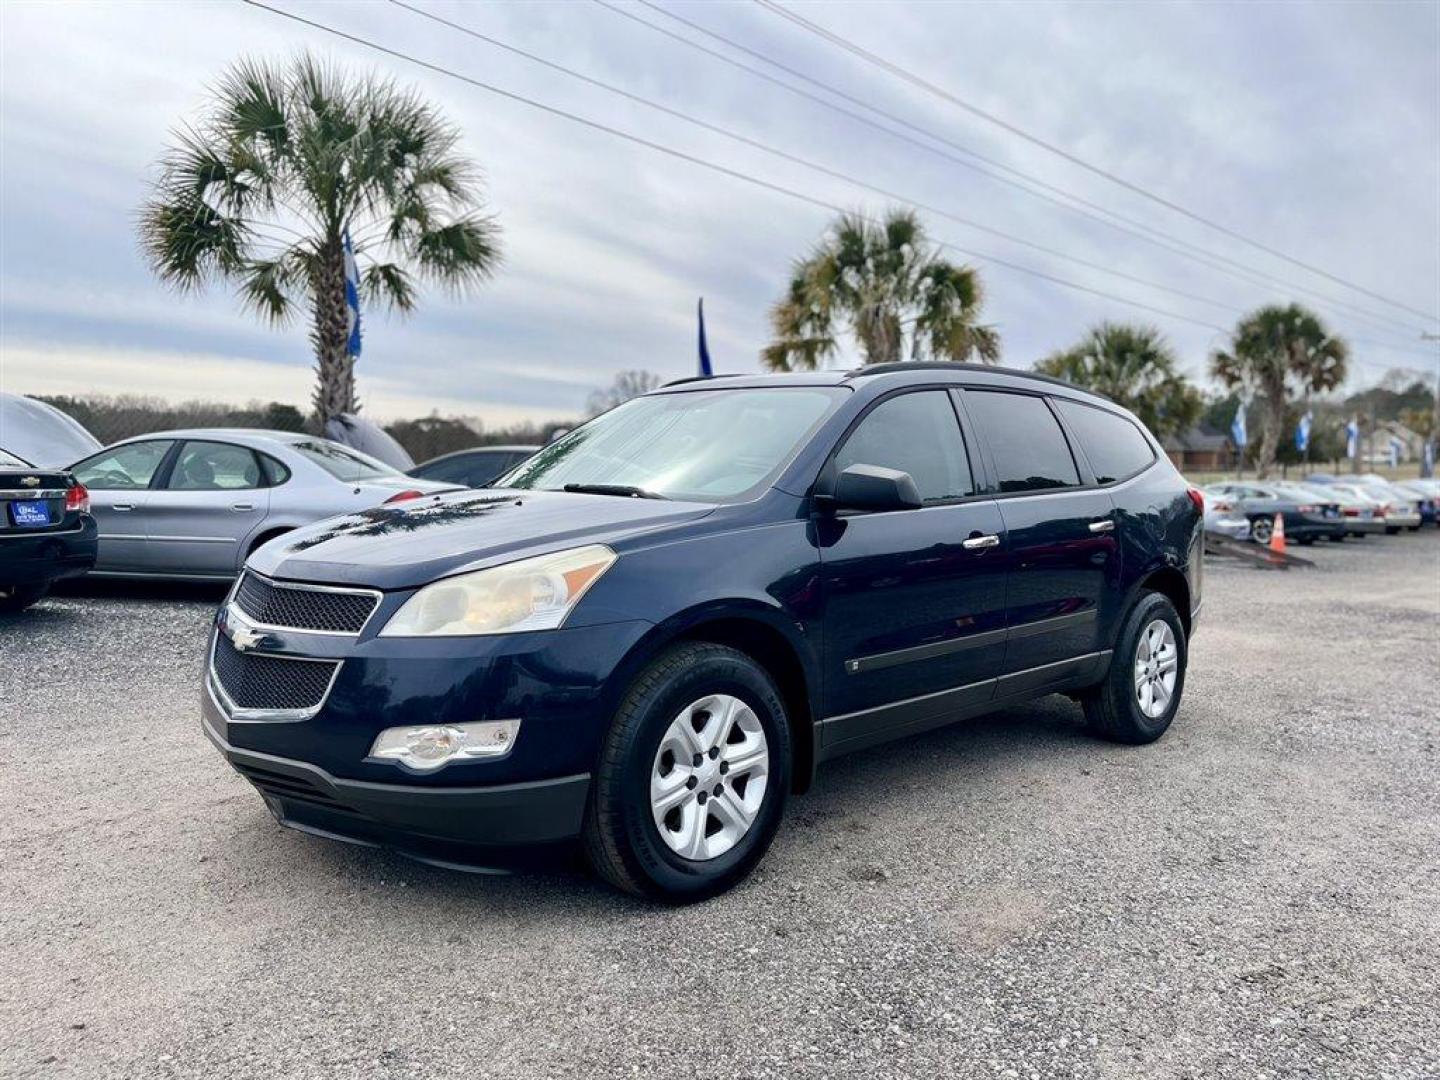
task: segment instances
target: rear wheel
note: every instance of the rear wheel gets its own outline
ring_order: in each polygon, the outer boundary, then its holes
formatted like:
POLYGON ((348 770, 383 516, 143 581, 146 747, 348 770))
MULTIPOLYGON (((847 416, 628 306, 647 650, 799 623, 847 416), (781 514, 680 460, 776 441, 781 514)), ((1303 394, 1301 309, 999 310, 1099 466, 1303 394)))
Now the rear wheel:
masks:
POLYGON ((0 612, 16 613, 24 610, 43 598, 49 592, 49 582, 44 584, 15 586, 6 591, 0 589, 0 612))
POLYGON ((691 642, 662 654, 636 678, 615 716, 605 741, 583 832, 586 855, 599 875, 616 887, 637 895, 678 903, 706 899, 736 884, 758 863, 777 831, 790 783, 791 751, 789 728, 781 698, 767 672, 743 652, 715 644, 691 642))
POLYGON ((1123 625, 1106 678, 1080 698, 1089 728, 1104 738, 1121 743, 1142 744, 1157 740, 1168 729, 1178 709, 1184 685, 1187 660, 1187 645, 1183 625, 1173 604, 1164 594, 1149 592, 1141 596, 1123 625))
POLYGON ((1251 539, 1255 542, 1261 544, 1268 544, 1273 532, 1273 519, 1266 517, 1259 517, 1251 520, 1251 539))

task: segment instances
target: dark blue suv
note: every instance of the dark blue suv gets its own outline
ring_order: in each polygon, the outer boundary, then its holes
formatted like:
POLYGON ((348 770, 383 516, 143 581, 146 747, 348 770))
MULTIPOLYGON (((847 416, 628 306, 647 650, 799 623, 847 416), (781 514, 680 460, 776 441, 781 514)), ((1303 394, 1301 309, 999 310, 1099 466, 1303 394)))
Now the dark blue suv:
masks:
POLYGON ((1077 696, 1090 727, 1108 739, 1145 744, 1165 732, 1178 709, 1201 590, 1202 505, 1134 417, 1091 394, 1037 376, 964 365, 914 363, 802 375, 713 378, 672 384, 592 420, 501 477, 496 487, 391 505, 299 529, 257 550, 216 619, 204 694, 204 730, 284 825, 452 865, 495 865, 517 853, 580 839, 594 869, 620 889, 674 901, 711 896, 746 875, 772 841, 789 794, 805 790, 822 760, 1050 693, 1077 696))

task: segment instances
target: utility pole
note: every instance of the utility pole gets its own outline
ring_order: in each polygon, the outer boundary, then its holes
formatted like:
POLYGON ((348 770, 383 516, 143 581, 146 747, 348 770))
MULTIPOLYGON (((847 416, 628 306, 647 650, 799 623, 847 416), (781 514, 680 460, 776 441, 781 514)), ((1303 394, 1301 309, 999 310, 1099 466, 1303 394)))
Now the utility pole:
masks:
MULTIPOLYGON (((1431 429, 1428 440, 1433 448, 1432 453, 1440 454, 1440 348, 1437 348, 1436 379, 1436 386, 1434 400, 1432 404, 1432 414, 1431 429)), ((1440 335, 1423 332, 1419 335, 1421 340, 1427 342, 1434 342, 1440 345, 1440 335)))

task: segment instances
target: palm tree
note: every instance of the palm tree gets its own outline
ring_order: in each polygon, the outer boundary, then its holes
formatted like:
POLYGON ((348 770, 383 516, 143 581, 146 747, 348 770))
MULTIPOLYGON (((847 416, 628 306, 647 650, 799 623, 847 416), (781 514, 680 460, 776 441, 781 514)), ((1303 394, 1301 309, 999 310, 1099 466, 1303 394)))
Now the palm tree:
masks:
POLYGON ((274 325, 287 324, 303 305, 309 311, 318 378, 313 404, 321 422, 357 408, 345 286, 345 240, 349 238, 362 273, 362 299, 402 315, 414 310, 421 281, 459 292, 490 279, 500 263, 499 226, 483 212, 478 169, 456 151, 460 133, 415 94, 373 74, 359 79, 304 54, 283 65, 242 60, 221 75, 203 118, 178 130, 160 165, 152 196, 140 210, 140 243, 160 280, 185 291, 223 280, 235 283, 243 306, 274 325))
POLYGON ((1261 405, 1261 426, 1255 454, 1258 475, 1263 479, 1275 463, 1278 444, 1285 425, 1286 410, 1291 390, 1303 397, 1338 387, 1346 378, 1349 349, 1344 340, 1332 335, 1316 314, 1295 303, 1284 306, 1266 306, 1246 316, 1235 327, 1230 348, 1215 351, 1211 358, 1212 374, 1228 387, 1254 389, 1261 405))
POLYGON ((990 364, 999 361, 1000 341, 996 329, 976 323, 984 298, 977 271, 944 261, 927 242, 924 227, 911 210, 892 210, 879 222, 857 213, 841 215, 809 257, 795 263, 786 296, 772 307, 771 320, 775 340, 762 351, 762 362, 772 370, 815 369, 838 352, 837 324, 845 323, 857 342, 866 364, 913 360, 934 359, 960 361, 974 358, 990 364))
POLYGON ((1178 372, 1176 354, 1157 328, 1104 322, 1092 329, 1078 345, 1045 358, 1036 365, 1038 371, 1063 379, 1103 395, 1135 413, 1155 435, 1161 439, 1184 430, 1195 423, 1204 407, 1200 393, 1178 372))

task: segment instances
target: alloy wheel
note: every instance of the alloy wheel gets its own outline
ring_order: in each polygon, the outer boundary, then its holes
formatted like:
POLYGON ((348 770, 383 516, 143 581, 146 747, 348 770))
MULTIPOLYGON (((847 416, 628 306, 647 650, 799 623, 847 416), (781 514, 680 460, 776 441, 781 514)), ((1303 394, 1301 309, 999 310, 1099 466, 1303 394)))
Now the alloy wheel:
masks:
POLYGON ((1155 619, 1144 628, 1137 643, 1134 668, 1136 700, 1142 712, 1150 719, 1160 718, 1168 709, 1172 701, 1178 674, 1179 654, 1175 635, 1169 623, 1161 619, 1155 619))
POLYGON ((763 805, 769 773, 769 748, 763 726, 753 709, 737 697, 717 693, 697 700, 677 714, 663 735, 652 766, 650 792, 653 820, 662 839, 671 850, 685 859, 704 861, 726 854, 746 835, 763 805))

